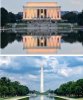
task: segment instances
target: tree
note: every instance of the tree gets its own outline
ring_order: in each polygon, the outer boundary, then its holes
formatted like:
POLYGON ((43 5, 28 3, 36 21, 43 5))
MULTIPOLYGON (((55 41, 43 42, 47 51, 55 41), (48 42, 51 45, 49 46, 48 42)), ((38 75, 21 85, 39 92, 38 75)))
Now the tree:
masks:
POLYGON ((9 91, 8 95, 14 96, 15 94, 16 96, 16 91, 14 87, 12 85, 10 86, 9 87, 9 91))
POLYGON ((9 22, 9 16, 8 12, 5 8, 1 8, 0 11, 1 9, 1 26, 3 26, 7 23, 9 22))
POLYGON ((80 86, 76 86, 75 89, 75 94, 78 98, 81 93, 81 87, 80 86))
POLYGON ((5 77, 2 77, 0 80, 0 95, 1 97, 12 96, 17 96, 15 95, 20 96, 26 95, 30 92, 29 91, 28 87, 25 86, 20 84, 18 81, 12 82, 11 81, 11 80, 5 77))
POLYGON ((75 96, 75 92, 76 82, 73 82, 70 87, 71 93, 74 97, 75 96))
POLYGON ((9 19, 10 23, 15 23, 16 22, 16 18, 15 14, 14 14, 11 12, 9 12, 9 19))
POLYGON ((0 97, 1 95, 2 89, 0 84, 0 86, 0 97))
POLYGON ((79 14, 78 15, 78 20, 77 21, 79 25, 83 25, 83 11, 79 14))
POLYGON ((64 15, 62 17, 63 20, 68 20, 68 22, 72 23, 76 23, 77 21, 77 14, 73 12, 69 12, 64 15))
POLYGON ((78 85, 80 89, 80 95, 82 95, 83 97, 83 79, 79 79, 78 81, 77 79, 76 85, 77 83, 77 87, 78 85))
POLYGON ((68 96, 72 96, 79 97, 83 97, 83 79, 80 79, 75 82, 71 81, 61 85, 58 89, 55 90, 55 94, 60 95, 61 95, 65 96, 63 95, 68 96))
POLYGON ((8 87, 6 86, 2 86, 2 93, 3 97, 6 97, 8 92, 9 92, 8 89, 8 87))

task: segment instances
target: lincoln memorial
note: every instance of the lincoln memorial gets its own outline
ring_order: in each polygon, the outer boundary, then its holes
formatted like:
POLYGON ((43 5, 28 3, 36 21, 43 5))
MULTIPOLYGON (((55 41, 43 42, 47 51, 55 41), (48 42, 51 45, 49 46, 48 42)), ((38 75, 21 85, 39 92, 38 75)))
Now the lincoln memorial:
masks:
POLYGON ((56 20, 60 20, 61 18, 61 8, 58 4, 57 2, 27 2, 23 7, 23 20, 39 20, 37 19, 41 20, 44 19, 47 20, 45 19, 56 20))

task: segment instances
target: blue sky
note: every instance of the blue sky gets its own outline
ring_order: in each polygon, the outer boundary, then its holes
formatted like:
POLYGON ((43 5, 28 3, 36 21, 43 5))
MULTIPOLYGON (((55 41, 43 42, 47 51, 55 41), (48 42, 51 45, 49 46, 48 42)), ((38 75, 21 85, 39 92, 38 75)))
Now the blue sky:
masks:
POLYGON ((40 90, 40 66, 42 62, 44 66, 44 82, 45 90, 51 89, 55 89, 57 88, 63 83, 73 80, 73 81, 77 80, 81 78, 83 78, 83 57, 77 56, 4 56, 0 57, 0 77, 5 76, 9 78, 13 81, 19 81, 21 84, 26 85, 31 89, 40 90))
POLYGON ((23 5, 27 2, 32 1, 30 2, 37 1, 35 2, 39 1, 40 3, 40 1, 49 2, 47 1, 51 2, 49 1, 58 2, 62 9, 63 10, 67 10, 72 11, 73 10, 78 11, 82 11, 83 9, 83 0, 1 0, 1 6, 6 8, 8 11, 13 11, 11 12, 16 13, 23 10, 23 5))

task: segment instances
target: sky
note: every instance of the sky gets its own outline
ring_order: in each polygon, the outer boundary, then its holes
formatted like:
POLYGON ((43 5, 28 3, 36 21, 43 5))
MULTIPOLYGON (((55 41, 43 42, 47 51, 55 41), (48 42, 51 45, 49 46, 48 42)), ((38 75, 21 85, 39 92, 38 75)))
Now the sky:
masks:
POLYGON ((23 6, 25 3, 30 1, 33 2, 33 1, 38 2, 36 1, 41 2, 41 1, 44 2, 42 1, 47 2, 53 1, 54 2, 58 2, 61 7, 62 10, 64 10, 68 11, 66 10, 70 11, 74 10, 75 11, 82 11, 83 9, 83 0, 1 0, 1 6, 6 8, 9 12, 17 13, 18 12, 22 12, 23 10, 23 6))
POLYGON ((1 56, 0 59, 0 78, 2 77, 6 77, 12 80, 13 81, 19 81, 20 83, 29 87, 29 89, 34 90, 38 90, 39 92, 40 88, 40 69, 41 63, 43 64, 44 68, 44 89, 45 91, 49 89, 53 89, 54 90, 60 86, 60 85, 69 81, 75 81, 79 79, 83 78, 83 57, 77 56, 1 56))

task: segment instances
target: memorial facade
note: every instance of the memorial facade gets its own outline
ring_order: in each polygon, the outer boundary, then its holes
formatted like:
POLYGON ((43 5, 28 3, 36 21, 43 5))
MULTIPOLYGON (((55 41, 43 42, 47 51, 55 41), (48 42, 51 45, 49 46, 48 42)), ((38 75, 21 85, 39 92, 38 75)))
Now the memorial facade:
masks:
POLYGON ((58 4, 57 2, 27 2, 23 7, 23 20, 37 20, 40 19, 38 20, 46 19, 44 20, 48 19, 55 20, 60 20, 61 18, 61 8, 58 4))

